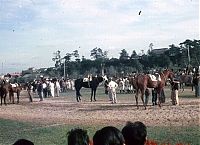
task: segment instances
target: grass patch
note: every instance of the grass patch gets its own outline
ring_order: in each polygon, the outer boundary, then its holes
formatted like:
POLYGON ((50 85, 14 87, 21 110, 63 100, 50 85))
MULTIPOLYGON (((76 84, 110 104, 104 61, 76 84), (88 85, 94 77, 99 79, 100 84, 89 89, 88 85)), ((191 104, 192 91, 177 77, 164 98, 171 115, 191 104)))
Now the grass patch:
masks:
MULTIPOLYGON (((17 139, 22 138, 28 139, 32 141, 37 145, 67 145, 67 132, 73 128, 77 127, 82 128, 88 130, 88 133, 91 139, 97 129, 98 130, 104 126, 99 125, 93 126, 75 126, 71 125, 51 126, 42 126, 38 124, 25 123, 14 121, 4 119, 0 119, 0 145, 9 145, 14 143, 17 139)), ((156 141, 160 144, 166 143, 170 143, 171 145, 175 145, 178 143, 194 145, 199 145, 200 134, 199 133, 200 127, 198 126, 189 126, 185 127, 181 126, 183 127, 148 127, 148 139, 150 139, 156 141)), ((124 126, 116 126, 120 129, 124 126)))

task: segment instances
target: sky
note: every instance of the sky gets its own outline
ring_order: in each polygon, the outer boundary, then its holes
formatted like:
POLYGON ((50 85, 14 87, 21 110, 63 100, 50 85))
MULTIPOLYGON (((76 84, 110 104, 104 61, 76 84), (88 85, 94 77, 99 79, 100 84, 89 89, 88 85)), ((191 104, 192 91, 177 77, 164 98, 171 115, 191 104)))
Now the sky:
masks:
POLYGON ((199 0, 0 0, 0 73, 16 72, 20 72, 31 67, 38 68, 44 68, 54 66, 53 57, 53 53, 60 49, 62 58, 67 53, 71 53, 77 49, 81 57, 90 58, 90 51, 96 47, 100 48, 104 51, 108 51, 108 56, 118 58, 122 49, 126 49, 130 56, 134 50, 139 54, 143 49, 145 53, 149 48, 149 44, 153 42, 153 49, 165 48, 172 44, 177 45, 187 39, 199 39, 199 0))

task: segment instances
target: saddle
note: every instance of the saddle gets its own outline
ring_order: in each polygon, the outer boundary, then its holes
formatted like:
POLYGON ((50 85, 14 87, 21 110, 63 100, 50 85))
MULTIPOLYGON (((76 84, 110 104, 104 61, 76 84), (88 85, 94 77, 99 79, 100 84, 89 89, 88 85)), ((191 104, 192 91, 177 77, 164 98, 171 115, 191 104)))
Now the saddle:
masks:
POLYGON ((19 86, 16 82, 15 84, 11 84, 12 87, 14 88, 19 86))
POLYGON ((89 78, 83 78, 83 82, 89 82, 89 78))
POLYGON ((148 74, 152 82, 153 81, 161 81, 161 78, 159 74, 153 74, 155 75, 151 74, 148 74))

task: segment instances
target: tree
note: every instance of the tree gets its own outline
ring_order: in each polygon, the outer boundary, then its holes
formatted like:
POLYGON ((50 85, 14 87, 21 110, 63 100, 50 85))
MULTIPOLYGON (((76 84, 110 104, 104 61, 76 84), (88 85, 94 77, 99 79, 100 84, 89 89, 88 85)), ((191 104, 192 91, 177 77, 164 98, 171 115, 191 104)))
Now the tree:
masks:
POLYGON ((181 49, 182 47, 184 51, 184 49, 187 50, 186 52, 185 50, 186 54, 188 61, 187 60, 188 64, 192 64, 193 66, 200 65, 199 61, 200 63, 199 57, 200 59, 200 40, 193 40, 193 41, 188 39, 184 41, 185 42, 180 43, 181 49))
POLYGON ((125 49, 122 49, 120 55, 119 59, 121 60, 125 60, 129 59, 129 55, 125 49))
POLYGON ((106 52, 102 52, 104 51, 100 48, 95 47, 95 48, 91 50, 91 52, 90 56, 96 60, 97 59, 102 59, 106 57, 107 55, 107 53, 106 52), (106 55, 106 56, 105 57, 105 55, 106 55))
POLYGON ((57 68, 61 66, 61 57, 59 49, 58 51, 57 51, 53 53, 54 57, 53 56, 52 60, 55 61, 55 67, 57 68))
POLYGON ((138 56, 135 50, 134 49, 130 57, 132 59, 138 59, 138 56))
POLYGON ((79 62, 80 62, 80 57, 78 51, 79 50, 74 50, 72 54, 75 58, 76 61, 79 62))
POLYGON ((95 62, 97 68, 101 69, 101 71, 99 70, 96 72, 101 72, 102 75, 104 75, 105 59, 106 61, 108 52, 107 51, 103 51, 101 48, 97 48, 97 47, 91 50, 91 55, 90 56, 94 58, 95 62))

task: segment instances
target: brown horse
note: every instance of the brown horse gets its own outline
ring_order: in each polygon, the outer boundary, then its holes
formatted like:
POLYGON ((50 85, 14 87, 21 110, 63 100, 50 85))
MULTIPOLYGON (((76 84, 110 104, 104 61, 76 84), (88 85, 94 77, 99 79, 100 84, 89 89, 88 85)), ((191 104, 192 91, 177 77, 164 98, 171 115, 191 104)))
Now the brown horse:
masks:
MULTIPOLYGON (((182 88, 182 93, 184 90, 184 85, 189 85, 193 87, 193 75, 181 74, 183 75, 177 75, 176 77, 178 81, 179 79, 180 84, 180 88, 182 88)), ((193 88, 192 89, 193 91, 193 88)))
POLYGON ((6 97, 9 91, 8 92, 9 88, 9 85, 11 84, 7 83, 5 83, 7 82, 3 80, 0 84, 0 94, 1 100, 1 104, 2 106, 2 102, 4 98, 4 104, 7 105, 6 101, 6 97))
POLYGON ((8 91, 9 89, 9 98, 11 103, 12 101, 13 105, 15 103, 14 98, 14 93, 18 94, 17 95, 17 103, 19 103, 19 98, 21 90, 22 90, 20 85, 18 84, 10 84, 9 87, 8 91))
POLYGON ((170 78, 172 80, 174 75, 172 71, 168 70, 165 70, 159 74, 160 76, 160 80, 154 81, 152 81, 149 75, 143 74, 138 74, 135 78, 130 81, 136 90, 136 96, 135 94, 137 108, 139 108, 138 103, 138 98, 139 92, 141 93, 141 97, 143 104, 146 110, 146 105, 148 105, 144 103, 144 94, 146 89, 149 88, 155 88, 157 90, 158 96, 158 103, 161 108, 161 95, 162 89, 163 89, 168 78, 170 78))

